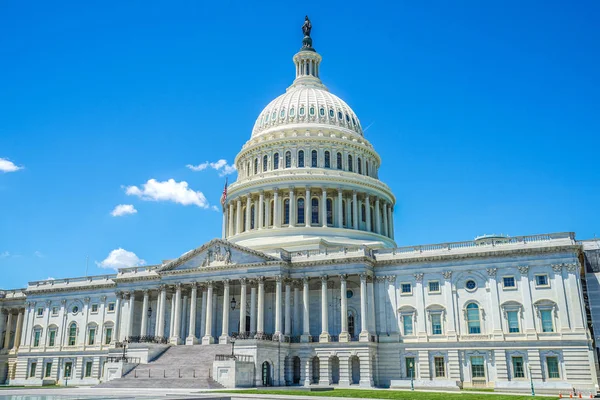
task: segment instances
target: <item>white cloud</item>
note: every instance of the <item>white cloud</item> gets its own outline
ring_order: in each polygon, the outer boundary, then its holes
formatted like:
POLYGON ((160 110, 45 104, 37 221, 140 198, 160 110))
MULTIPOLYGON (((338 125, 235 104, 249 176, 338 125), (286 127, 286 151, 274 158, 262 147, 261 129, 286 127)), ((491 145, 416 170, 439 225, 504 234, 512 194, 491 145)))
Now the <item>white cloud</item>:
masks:
POLYGON ((9 251, 5 251, 1 253, 0 254, 0 258, 6 258, 11 256, 9 255, 11 255, 9 251))
POLYGON ((114 218, 115 217, 121 216, 129 214, 133 214, 137 213, 137 211, 133 205, 129 204, 119 204, 112 210, 111 214, 114 218))
POLYGON ((44 254, 43 253, 39 251, 35 251, 34 253, 34 257, 35 256, 39 258, 43 258, 44 256, 44 254))
POLYGON ((214 205, 210 207, 212 208, 211 209, 214 211, 218 211, 216 212, 220 211, 218 207, 214 205))
POLYGON ((113 269, 117 270, 117 269, 144 265, 146 264, 145 260, 139 258, 135 253, 125 250, 121 248, 117 248, 119 249, 112 250, 107 257, 107 258, 100 262, 95 262, 100 268, 113 269))
POLYGON ((0 158, 0 172, 14 172, 19 170, 23 168, 22 166, 18 166, 9 160, 4 158, 0 158))
POLYGON ((196 166, 189 164, 185 166, 195 172, 206 170, 209 167, 219 172, 219 176, 223 176, 228 175, 233 173, 237 171, 235 165, 229 165, 225 159, 221 159, 215 162, 209 162, 207 161, 196 166))
POLYGON ((127 195, 131 195, 139 197, 143 200, 154 201, 170 201, 184 205, 195 205, 202 208, 209 208, 209 204, 206 198, 202 192, 193 190, 188 187, 188 183, 184 181, 177 182, 173 179, 161 182, 154 179, 150 179, 146 183, 141 185, 141 189, 136 186, 129 186, 125 188, 127 195))

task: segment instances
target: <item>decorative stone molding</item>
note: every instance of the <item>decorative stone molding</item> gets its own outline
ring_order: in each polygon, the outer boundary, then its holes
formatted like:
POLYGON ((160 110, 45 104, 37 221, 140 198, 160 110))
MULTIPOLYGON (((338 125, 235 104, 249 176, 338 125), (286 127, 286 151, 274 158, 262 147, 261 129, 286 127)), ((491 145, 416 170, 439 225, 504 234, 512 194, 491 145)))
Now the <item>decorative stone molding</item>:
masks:
POLYGON ((327 275, 323 275, 321 276, 320 277, 322 283, 323 283, 328 281, 328 277, 327 275))
POLYGON ((422 282, 424 277, 424 273, 418 273, 414 274, 414 275, 416 282, 422 282))
POLYGON ((230 279, 226 278, 222 280, 223 286, 225 287, 229 287, 230 285, 230 279))
POLYGON ((393 284, 396 282, 396 275, 390 275, 386 276, 386 278, 388 282, 388 283, 393 284))
POLYGON ((86 304, 90 302, 91 298, 90 300, 90 297, 85 297, 84 299, 84 303, 86 303, 86 304))
POLYGON ((572 263, 568 264, 565 264, 566 267, 569 272, 574 272, 578 271, 578 264, 576 263, 572 263))
POLYGON ((563 268, 566 265, 564 264, 552 264, 552 268, 555 273, 561 273, 563 268))
POLYGON ((452 277, 452 272, 451 270, 447 270, 447 271, 442 272, 443 277, 447 280, 450 280, 452 277))
POLYGON ((376 276, 375 278, 375 282, 377 283, 381 283, 385 282, 387 277, 385 276, 376 276))
POLYGON ((487 270, 486 270, 489 277, 496 277, 497 273, 497 268, 487 268, 487 270))
POLYGON ((346 274, 340 274, 339 277, 341 282, 346 282, 347 280, 348 275, 346 274))
POLYGON ((529 266, 519 266, 517 267, 519 271, 522 275, 528 274, 529 268, 529 266))

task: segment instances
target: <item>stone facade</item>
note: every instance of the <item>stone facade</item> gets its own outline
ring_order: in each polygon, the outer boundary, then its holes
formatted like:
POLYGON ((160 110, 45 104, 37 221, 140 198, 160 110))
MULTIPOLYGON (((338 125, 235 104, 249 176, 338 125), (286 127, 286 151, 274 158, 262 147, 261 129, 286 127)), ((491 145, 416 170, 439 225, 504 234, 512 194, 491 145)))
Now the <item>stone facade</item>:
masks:
POLYGON ((583 248, 571 232, 518 237, 486 236, 466 242, 396 248, 394 240, 394 194, 378 177, 381 159, 364 136, 358 117, 343 101, 329 92, 319 79, 321 55, 303 50, 294 57, 297 78, 284 94, 269 104, 259 116, 250 139, 236 158, 239 179, 229 187, 223 206, 223 236, 160 265, 124 268, 111 275, 29 282, 28 288, 0 293, 0 380, 15 385, 41 385, 47 383, 90 385, 107 380, 105 364, 121 342, 151 340, 175 346, 210 346, 235 341, 235 354, 253 356, 254 368, 245 365, 239 376, 248 382, 248 371, 253 371, 255 385, 329 385, 373 387, 437 387, 449 389, 481 387, 528 392, 531 382, 540 390, 552 393, 576 388, 593 391, 597 388, 596 361, 585 302, 596 304, 598 294, 587 293, 583 268, 583 248))

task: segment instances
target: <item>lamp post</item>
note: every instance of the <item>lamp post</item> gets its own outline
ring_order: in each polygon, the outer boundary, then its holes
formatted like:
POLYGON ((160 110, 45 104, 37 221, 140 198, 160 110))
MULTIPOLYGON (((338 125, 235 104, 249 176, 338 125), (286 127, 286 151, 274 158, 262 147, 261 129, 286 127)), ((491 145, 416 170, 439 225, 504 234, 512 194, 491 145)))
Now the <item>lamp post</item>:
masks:
POLYGON ((147 322, 148 320, 147 326, 147 330, 146 335, 149 336, 150 327, 150 323, 149 323, 151 319, 152 311, 151 305, 149 305, 147 313, 147 322))
POLYGON ((414 391, 414 383, 413 381, 414 377, 414 373, 413 362, 410 362, 409 366, 410 368, 411 387, 411 391, 414 391))
POLYGON ((535 393, 533 379, 532 375, 531 366, 528 366, 530 378, 531 390, 531 395, 534 396, 535 396, 535 393))
POLYGON ((122 342, 123 348, 123 352, 122 359, 125 363, 126 358, 126 354, 127 342, 125 341, 122 342))
POLYGON ((236 341, 235 337, 232 337, 230 340, 232 345, 231 350, 231 355, 234 360, 235 358, 234 353, 234 349, 235 341, 236 341))

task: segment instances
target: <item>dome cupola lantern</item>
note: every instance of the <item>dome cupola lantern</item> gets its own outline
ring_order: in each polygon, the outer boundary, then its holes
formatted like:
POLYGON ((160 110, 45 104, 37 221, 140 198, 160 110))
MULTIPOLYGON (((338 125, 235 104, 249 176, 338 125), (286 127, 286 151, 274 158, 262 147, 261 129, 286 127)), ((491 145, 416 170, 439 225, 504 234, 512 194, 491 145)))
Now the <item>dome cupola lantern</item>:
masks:
POLYGON ((374 248, 394 247, 393 213, 395 198, 389 187, 379 180, 378 175, 381 159, 369 141, 364 138, 361 124, 356 114, 343 100, 331 93, 319 78, 322 56, 312 47, 311 22, 307 16, 301 29, 303 33, 302 48, 293 57, 296 70, 295 79, 285 92, 269 103, 258 116, 250 138, 235 159, 238 174, 236 182, 229 186, 227 200, 224 208, 223 237, 229 241, 251 248, 264 251, 282 248, 289 251, 341 246, 348 247, 367 245, 374 248))

